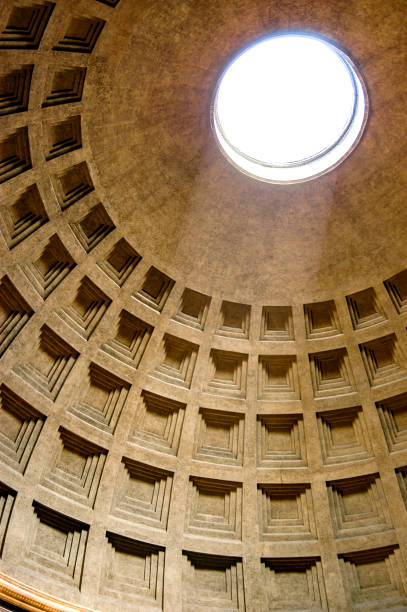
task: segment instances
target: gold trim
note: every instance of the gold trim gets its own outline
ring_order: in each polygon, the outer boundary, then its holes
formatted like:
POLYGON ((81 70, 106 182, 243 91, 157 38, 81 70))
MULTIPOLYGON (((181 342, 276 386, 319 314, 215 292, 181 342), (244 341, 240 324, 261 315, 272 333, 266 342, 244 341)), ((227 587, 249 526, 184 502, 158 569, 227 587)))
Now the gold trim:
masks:
POLYGON ((0 598, 7 602, 33 612, 43 611, 46 612, 92 612, 91 609, 82 607, 68 602, 37 590, 1 573, 0 574, 0 598))

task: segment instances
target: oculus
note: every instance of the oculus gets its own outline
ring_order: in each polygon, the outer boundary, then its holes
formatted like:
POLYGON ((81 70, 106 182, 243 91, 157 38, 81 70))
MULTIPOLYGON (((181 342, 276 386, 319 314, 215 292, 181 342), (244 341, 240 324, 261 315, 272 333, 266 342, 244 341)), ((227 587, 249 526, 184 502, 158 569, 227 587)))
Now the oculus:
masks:
POLYGON ((229 161, 243 172, 259 180, 276 183, 292 183, 308 180, 331 170, 344 160, 358 143, 367 119, 367 95, 365 86, 353 63, 342 50, 331 42, 318 36, 300 32, 285 32, 269 35, 240 52, 229 64, 218 81, 212 107, 212 121, 218 144, 229 161))

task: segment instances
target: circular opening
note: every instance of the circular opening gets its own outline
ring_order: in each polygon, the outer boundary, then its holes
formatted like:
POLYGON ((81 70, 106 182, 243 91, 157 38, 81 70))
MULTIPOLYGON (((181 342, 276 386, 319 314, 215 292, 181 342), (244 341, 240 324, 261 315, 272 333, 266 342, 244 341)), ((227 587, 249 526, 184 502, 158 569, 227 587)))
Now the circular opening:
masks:
POLYGON ((213 106, 213 125, 221 149, 228 159, 242 171, 263 181, 276 182, 294 182, 308 180, 333 168, 346 157, 359 140, 367 116, 367 98, 365 88, 350 59, 337 47, 327 40, 305 33, 279 33, 267 37, 245 49, 230 63, 219 80, 213 106))

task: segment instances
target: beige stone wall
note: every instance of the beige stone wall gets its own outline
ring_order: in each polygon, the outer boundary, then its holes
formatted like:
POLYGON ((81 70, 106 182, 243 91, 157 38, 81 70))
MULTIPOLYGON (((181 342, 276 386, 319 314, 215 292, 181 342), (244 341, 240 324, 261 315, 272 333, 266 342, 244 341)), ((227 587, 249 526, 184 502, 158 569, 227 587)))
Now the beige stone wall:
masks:
MULTIPOLYGON (((0 597, 11 600, 19 582, 33 589, 22 607, 40 609, 38 590, 51 596, 45 609, 58 609, 60 599, 78 608, 101 610, 310 610, 407 609, 407 273, 404 233, 403 156, 394 154, 392 167, 374 146, 375 137, 395 128, 384 112, 383 64, 369 55, 378 11, 385 22, 402 30, 396 2, 383 9, 368 1, 337 13, 337 2, 317 9, 306 2, 266 4, 261 2, 171 3, 96 0, 2 1, 0 15, 1 84, 0 89, 1 158, 0 169, 0 572, 11 579, 0 583, 0 597), (359 50, 371 94, 371 124, 358 150, 334 173, 300 188, 257 184, 228 167, 211 138, 208 101, 223 63, 243 44, 268 30, 302 24, 329 32, 359 50), (366 162, 382 170, 381 183, 366 175, 366 162), (348 220, 360 201, 360 220, 340 226, 341 214, 348 220), (223 26, 231 38, 219 39, 223 26)), ((392 64, 391 36, 385 28, 375 43, 392 64)))

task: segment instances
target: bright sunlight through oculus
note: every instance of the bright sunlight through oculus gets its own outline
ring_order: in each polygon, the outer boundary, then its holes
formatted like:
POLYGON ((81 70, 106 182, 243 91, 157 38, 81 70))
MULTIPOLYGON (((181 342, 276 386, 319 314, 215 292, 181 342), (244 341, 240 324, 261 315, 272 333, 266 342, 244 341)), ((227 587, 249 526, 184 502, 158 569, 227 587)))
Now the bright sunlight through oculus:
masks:
POLYGON ((269 36, 252 45, 237 56, 225 71, 219 81, 213 107, 213 122, 218 141, 229 160, 244 172, 264 181, 277 182, 295 182, 310 179, 335 167, 357 143, 365 123, 367 107, 365 89, 354 67, 342 51, 326 40, 306 34, 286 33, 269 36))

